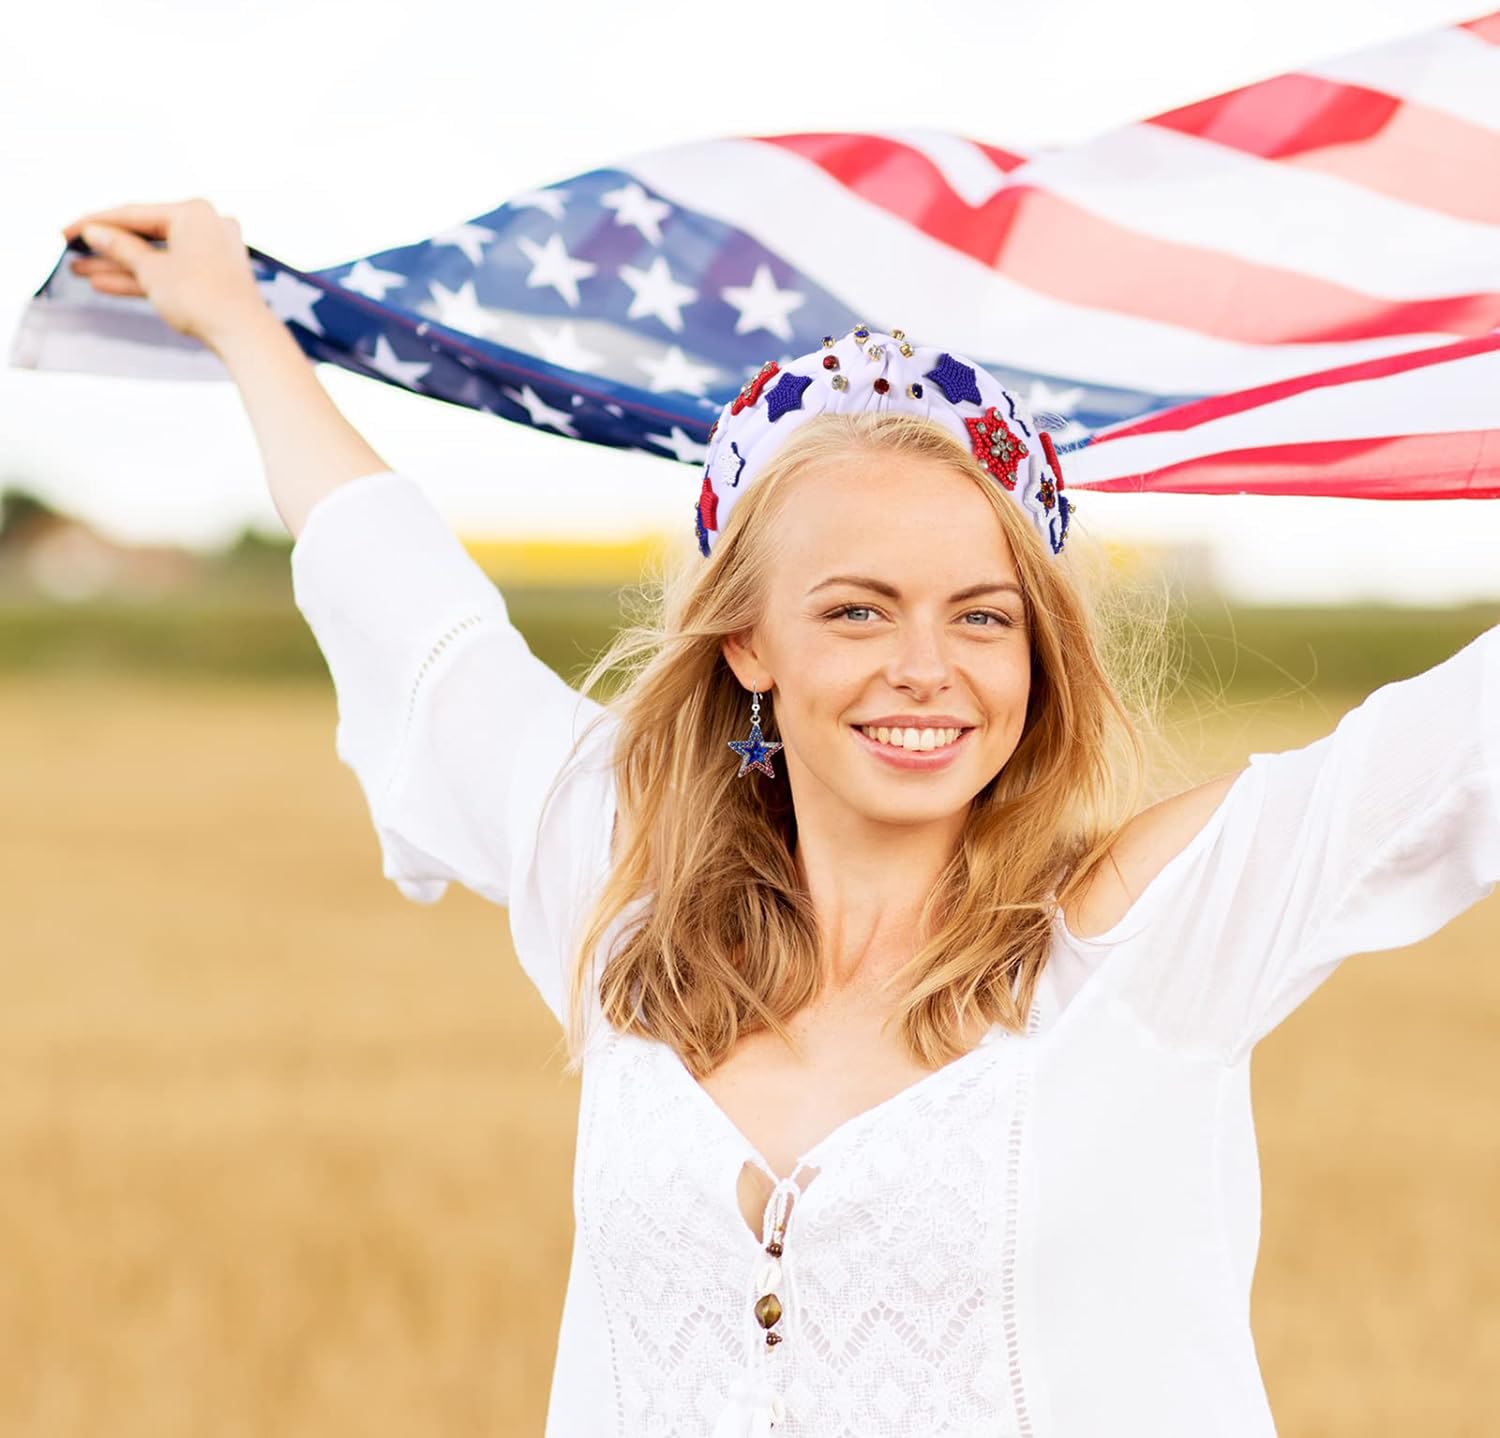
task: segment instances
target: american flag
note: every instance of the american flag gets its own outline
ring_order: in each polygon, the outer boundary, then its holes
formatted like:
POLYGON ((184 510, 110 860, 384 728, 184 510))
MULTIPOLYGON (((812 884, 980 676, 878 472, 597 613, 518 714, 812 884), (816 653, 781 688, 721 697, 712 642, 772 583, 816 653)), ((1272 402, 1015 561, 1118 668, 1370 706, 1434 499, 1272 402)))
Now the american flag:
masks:
MULTIPOLYGON (((863 321, 978 360, 1050 421, 1070 488, 1419 498, 1500 496, 1500 12, 1269 78, 1072 145, 1027 153, 939 131, 790 134, 714 139, 656 150, 512 197, 495 209, 415 242, 306 272, 250 248, 262 295, 309 356, 414 392, 582 440, 700 463, 714 414, 766 360, 786 361, 863 321)), ((145 299, 101 295, 66 269, 67 251, 24 311, 10 357, 15 366, 149 377, 225 379, 218 357, 163 325, 145 299)))

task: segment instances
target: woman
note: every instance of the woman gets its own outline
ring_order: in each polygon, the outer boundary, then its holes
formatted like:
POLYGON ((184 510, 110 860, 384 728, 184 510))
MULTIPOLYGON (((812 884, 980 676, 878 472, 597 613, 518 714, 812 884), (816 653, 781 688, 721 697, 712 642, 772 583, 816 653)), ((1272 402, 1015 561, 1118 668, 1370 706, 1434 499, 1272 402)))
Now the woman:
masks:
POLYGON ((1415 942, 1486 895, 1500 876, 1500 630, 1493 629, 1426 674, 1378 690, 1314 745, 1272 755, 1138 812, 1140 741, 1101 659, 1096 623, 1065 555, 1068 507, 1056 454, 1012 395, 960 355, 860 328, 781 368, 769 364, 720 415, 693 518, 701 554, 668 588, 659 631, 627 631, 576 692, 532 656, 497 594, 411 480, 388 467, 339 416, 291 337, 258 299, 234 222, 199 201, 99 212, 95 257, 74 264, 103 291, 147 295, 171 324, 216 349, 241 388, 293 546, 293 591, 327 658, 340 702, 336 750, 364 785, 388 875, 409 898, 431 903, 454 881, 508 906, 518 956, 567 1034, 583 1079, 574 1196, 577 1227, 547 1432, 574 1435, 1134 1435, 1272 1435, 1248 1319, 1260 1204, 1247 1062, 1255 1044, 1351 954, 1415 942), (618 660, 631 680, 607 706, 588 694, 618 660))

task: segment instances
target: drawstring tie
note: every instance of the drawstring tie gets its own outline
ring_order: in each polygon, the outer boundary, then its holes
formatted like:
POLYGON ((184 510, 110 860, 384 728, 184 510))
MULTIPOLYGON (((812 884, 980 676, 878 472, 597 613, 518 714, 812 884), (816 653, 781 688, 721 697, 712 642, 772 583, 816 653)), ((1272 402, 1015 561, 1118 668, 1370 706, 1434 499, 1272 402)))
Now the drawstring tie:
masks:
POLYGON ((755 1354, 731 1386, 726 1403, 712 1431, 711 1438, 770 1438, 771 1430, 786 1421, 785 1403, 765 1372, 767 1357, 783 1339, 775 1330, 784 1312, 781 1296, 783 1243, 793 1202, 802 1194, 796 1177, 805 1165, 800 1161, 789 1177, 780 1180, 766 1169, 775 1182, 764 1210, 761 1241, 765 1257, 756 1264, 754 1313, 757 1324, 765 1331, 765 1347, 755 1354))

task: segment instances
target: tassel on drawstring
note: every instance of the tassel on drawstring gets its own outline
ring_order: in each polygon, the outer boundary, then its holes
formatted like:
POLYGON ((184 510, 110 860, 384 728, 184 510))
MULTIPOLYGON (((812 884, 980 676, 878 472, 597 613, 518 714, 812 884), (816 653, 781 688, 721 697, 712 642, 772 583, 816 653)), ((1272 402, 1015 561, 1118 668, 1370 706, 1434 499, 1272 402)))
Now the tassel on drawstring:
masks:
POLYGON ((781 1400, 766 1377, 745 1372, 738 1378, 731 1389, 729 1400, 715 1424, 710 1438, 771 1438, 772 1425, 779 1423, 784 1411, 781 1400))

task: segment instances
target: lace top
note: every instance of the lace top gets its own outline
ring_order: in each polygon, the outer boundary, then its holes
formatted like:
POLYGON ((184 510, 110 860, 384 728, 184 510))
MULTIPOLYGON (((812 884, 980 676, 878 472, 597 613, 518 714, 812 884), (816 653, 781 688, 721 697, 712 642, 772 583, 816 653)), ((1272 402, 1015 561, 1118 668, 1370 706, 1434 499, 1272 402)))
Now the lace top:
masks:
MULTIPOLYGON (((803 1155, 794 1175, 776 1174, 668 1046, 600 1027, 584 1063, 573 1197, 576 1229, 546 1429, 548 1438, 930 1438, 934 1435, 1040 1438, 1270 1438, 1274 1430, 1252 1342, 1249 1299, 1259 1233, 1259 1179, 1247 1063, 1253 1046, 1351 955, 1422 939, 1489 892, 1500 877, 1500 627, 1426 673, 1377 690, 1322 740, 1290 752, 1253 755, 1218 808, 1107 934, 1078 940, 1061 923, 1024 1034, 995 1029, 972 1051, 845 1123, 803 1155), (735 1191, 747 1162, 776 1180, 761 1233, 745 1225, 735 1191), (783 1308, 770 1347, 753 1306, 769 1285, 783 1308), (772 1276, 765 1244, 779 1230, 784 1251, 772 1276)), ((336 488, 313 508, 291 554, 294 596, 325 655, 337 695, 336 751, 364 788, 387 876, 413 901, 432 903, 455 881, 507 908, 519 961, 559 1020, 575 927, 604 876, 614 807, 609 718, 591 732, 575 765, 563 766, 574 737, 599 710, 532 655, 497 592, 411 478, 384 470, 336 488)))

